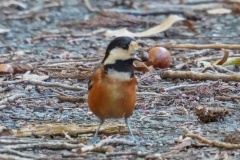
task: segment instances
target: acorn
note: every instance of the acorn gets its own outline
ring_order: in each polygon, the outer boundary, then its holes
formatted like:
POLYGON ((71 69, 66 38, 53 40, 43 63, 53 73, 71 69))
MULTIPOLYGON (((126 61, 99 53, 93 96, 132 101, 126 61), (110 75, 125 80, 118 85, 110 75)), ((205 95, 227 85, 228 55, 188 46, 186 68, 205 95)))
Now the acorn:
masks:
POLYGON ((166 48, 162 47, 154 47, 152 48, 148 51, 149 57, 148 61, 146 63, 147 66, 153 66, 155 68, 160 68, 165 69, 163 68, 168 68, 171 62, 171 55, 170 53, 166 48))

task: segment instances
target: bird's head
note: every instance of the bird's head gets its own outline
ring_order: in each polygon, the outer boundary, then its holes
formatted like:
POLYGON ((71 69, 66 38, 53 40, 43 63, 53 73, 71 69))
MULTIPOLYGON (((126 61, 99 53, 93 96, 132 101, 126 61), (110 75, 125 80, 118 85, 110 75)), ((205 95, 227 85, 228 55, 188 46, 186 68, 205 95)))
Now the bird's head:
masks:
POLYGON ((148 53, 140 49, 139 50, 138 44, 133 38, 129 37, 118 37, 114 39, 113 39, 108 46, 106 51, 105 56, 102 62, 103 65, 109 65, 114 64, 119 61, 129 61, 133 62, 134 60, 143 61, 141 62, 147 61, 148 57, 148 53))

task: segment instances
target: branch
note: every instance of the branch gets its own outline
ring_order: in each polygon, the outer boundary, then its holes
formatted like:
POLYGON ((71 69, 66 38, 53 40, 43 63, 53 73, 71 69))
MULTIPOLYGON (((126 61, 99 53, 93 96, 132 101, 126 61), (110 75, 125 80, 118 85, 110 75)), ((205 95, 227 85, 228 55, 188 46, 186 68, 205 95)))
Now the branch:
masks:
POLYGON ((79 91, 83 90, 87 90, 87 88, 75 86, 70 86, 56 82, 46 82, 34 80, 19 80, 17 81, 4 81, 0 83, 0 85, 7 84, 15 84, 22 83, 35 85, 39 85, 47 87, 57 87, 70 90, 79 91))
POLYGON ((18 156, 12 155, 0 154, 0 159, 3 160, 31 160, 33 159, 26 158, 22 158, 18 156))
POLYGON ((184 137, 188 137, 198 140, 199 142, 207 144, 211 146, 224 148, 229 149, 240 149, 240 144, 235 144, 227 143, 216 141, 212 141, 201 136, 196 134, 191 133, 187 128, 183 128, 183 129, 185 132, 183 136, 184 137))
POLYGON ((168 91, 178 89, 189 87, 194 87, 204 85, 210 85, 210 83, 200 83, 198 84, 188 84, 175 86, 169 87, 164 89, 164 91, 168 91))
POLYGON ((95 149, 100 148, 105 145, 110 144, 117 144, 132 145, 137 145, 132 141, 121 139, 104 139, 106 140, 102 140, 96 144, 88 146, 85 146, 81 148, 81 152, 83 152, 81 153, 91 151, 93 150, 97 150, 95 149))
MULTIPOLYGON (((34 132, 34 134, 39 136, 54 135, 62 135, 63 130, 64 131, 67 132, 69 136, 75 136, 79 134, 94 133, 98 126, 97 124, 77 124, 73 123, 63 124, 59 123, 61 124, 50 124, 32 125, 24 126, 17 130, 11 130, 11 131, 14 135, 15 136, 20 137, 24 137, 31 136, 34 132)), ((111 124, 105 124, 101 127, 100 132, 109 133, 118 133, 119 131, 123 132, 127 131, 125 129, 125 125, 119 124, 115 125, 111 124)))
POLYGON ((36 156, 34 155, 21 152, 11 149, 0 149, 0 153, 5 153, 14 154, 18 156, 29 158, 37 159, 38 158, 43 158, 43 156, 36 156))
POLYGON ((161 74, 161 78, 170 78, 177 79, 175 78, 183 79, 200 80, 209 80, 216 81, 221 79, 222 81, 226 82, 233 81, 240 82, 240 75, 238 74, 230 74, 232 75, 220 74, 204 73, 200 73, 191 71, 163 71, 161 74))
POLYGON ((24 144, 20 144, 4 146, 3 149, 24 149, 33 148, 37 149, 35 148, 42 149, 61 149, 59 150, 64 149, 70 150, 73 149, 83 147, 84 145, 80 143, 78 144, 72 144, 64 142, 40 142, 36 143, 24 144))
POLYGON ((159 44, 155 46, 158 47, 173 48, 183 48, 198 49, 204 49, 208 48, 213 49, 223 49, 221 48, 230 49, 240 49, 240 45, 234 44, 230 45, 232 44, 206 44, 202 45, 188 44, 159 44))

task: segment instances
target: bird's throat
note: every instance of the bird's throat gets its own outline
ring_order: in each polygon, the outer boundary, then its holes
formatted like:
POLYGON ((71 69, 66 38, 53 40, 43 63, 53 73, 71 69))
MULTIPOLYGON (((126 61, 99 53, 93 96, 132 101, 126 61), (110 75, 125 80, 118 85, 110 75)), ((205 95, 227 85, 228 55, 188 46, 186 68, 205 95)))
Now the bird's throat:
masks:
POLYGON ((104 65, 104 69, 108 76, 116 78, 120 80, 129 80, 134 76, 134 72, 133 61, 135 61, 131 59, 129 60, 117 60, 115 63, 111 64, 106 64, 104 65))

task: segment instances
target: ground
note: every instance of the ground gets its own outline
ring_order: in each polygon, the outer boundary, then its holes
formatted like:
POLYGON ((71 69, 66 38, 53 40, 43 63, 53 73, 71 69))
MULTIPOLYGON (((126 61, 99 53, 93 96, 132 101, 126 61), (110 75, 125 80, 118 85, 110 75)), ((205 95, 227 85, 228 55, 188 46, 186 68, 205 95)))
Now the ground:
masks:
MULTIPOLYGON (((163 0, 156 2, 152 0, 144 1, 140 0, 136 1, 100 1, 90 0, 91 5, 95 8, 101 8, 107 12, 112 8, 119 11, 144 9, 153 13, 149 14, 133 13, 131 17, 122 18, 126 15, 120 15, 121 19, 108 15, 102 16, 96 12, 88 10, 84 2, 75 0, 62 1, 58 0, 51 1, 45 0, 20 0, 10 5, 10 1, 0 2, 0 29, 9 29, 9 31, 0 31, 0 64, 11 64, 15 70, 11 76, 9 73, 0 75, 0 126, 5 126, 9 130, 17 130, 29 125, 62 124, 95 124, 99 121, 90 111, 86 102, 87 90, 75 89, 67 89, 63 87, 45 86, 21 80, 28 75, 34 80, 41 80, 54 83, 58 82, 65 85, 87 88, 88 79, 91 74, 93 68, 97 66, 104 55, 105 48, 112 38, 107 38, 102 34, 107 30, 126 27, 133 32, 140 32, 161 23, 171 14, 176 14, 183 17, 192 23, 198 34, 194 33, 180 21, 175 23, 172 27, 165 31, 151 36, 136 39, 150 47, 160 44, 210 44, 214 43, 233 44, 240 44, 240 17, 238 12, 226 14, 208 14, 206 7, 201 10, 201 5, 205 4, 210 8, 216 8, 220 5, 229 8, 240 4, 203 1, 184 1, 182 9, 175 6, 181 6, 177 0, 163 0), (80 98, 76 103, 60 101, 59 95, 64 96, 70 96, 80 98), (5 98, 18 95, 13 100, 5 98), (164 7, 164 5, 173 5, 169 8, 164 7), (155 8, 157 2, 160 8, 155 8)), ((230 81, 224 82, 220 80, 214 81, 207 80, 203 81, 186 79, 160 78, 162 70, 157 69, 148 73, 136 72, 138 83, 138 96, 134 113, 130 120, 135 135, 139 142, 137 145, 112 144, 113 154, 106 153, 106 150, 95 150, 84 153, 73 154, 77 151, 63 147, 59 149, 46 147, 18 148, 26 155, 0 149, 2 160, 8 156, 12 159, 67 159, 183 159, 240 159, 240 149, 226 149, 204 144, 192 139, 187 140, 193 143, 178 148, 177 145, 185 143, 183 127, 208 139, 222 142, 226 135, 236 132, 240 127, 239 92, 240 88, 238 82, 230 81), (226 109, 229 113, 225 118, 215 122, 204 123, 194 114, 197 107, 217 107, 226 109), (168 87, 185 85, 186 86, 170 89, 164 92, 168 87), (228 98, 230 94, 234 98, 228 98)), ((222 57, 224 51, 217 49, 204 49, 200 51, 188 48, 168 48, 172 56, 172 62, 168 70, 199 71, 203 69, 197 58, 201 58, 205 61, 211 62, 222 57)), ((70 141, 86 144, 93 136, 93 131, 69 137, 58 134, 48 135, 32 133, 31 137, 7 137, 0 133, 0 147, 5 149, 10 145, 19 145, 21 140, 26 141, 27 144, 33 142, 62 142, 71 143, 70 141)), ((103 139, 110 136, 130 140, 129 132, 122 132, 110 134, 103 129, 99 137, 103 139)), ((124 124, 123 120, 108 120, 105 124, 124 124)), ((239 50, 228 49, 230 56, 239 56, 239 50)), ((239 72, 238 66, 228 69, 234 72, 239 72)), ((207 73, 218 74, 219 70, 208 70, 207 73)))

